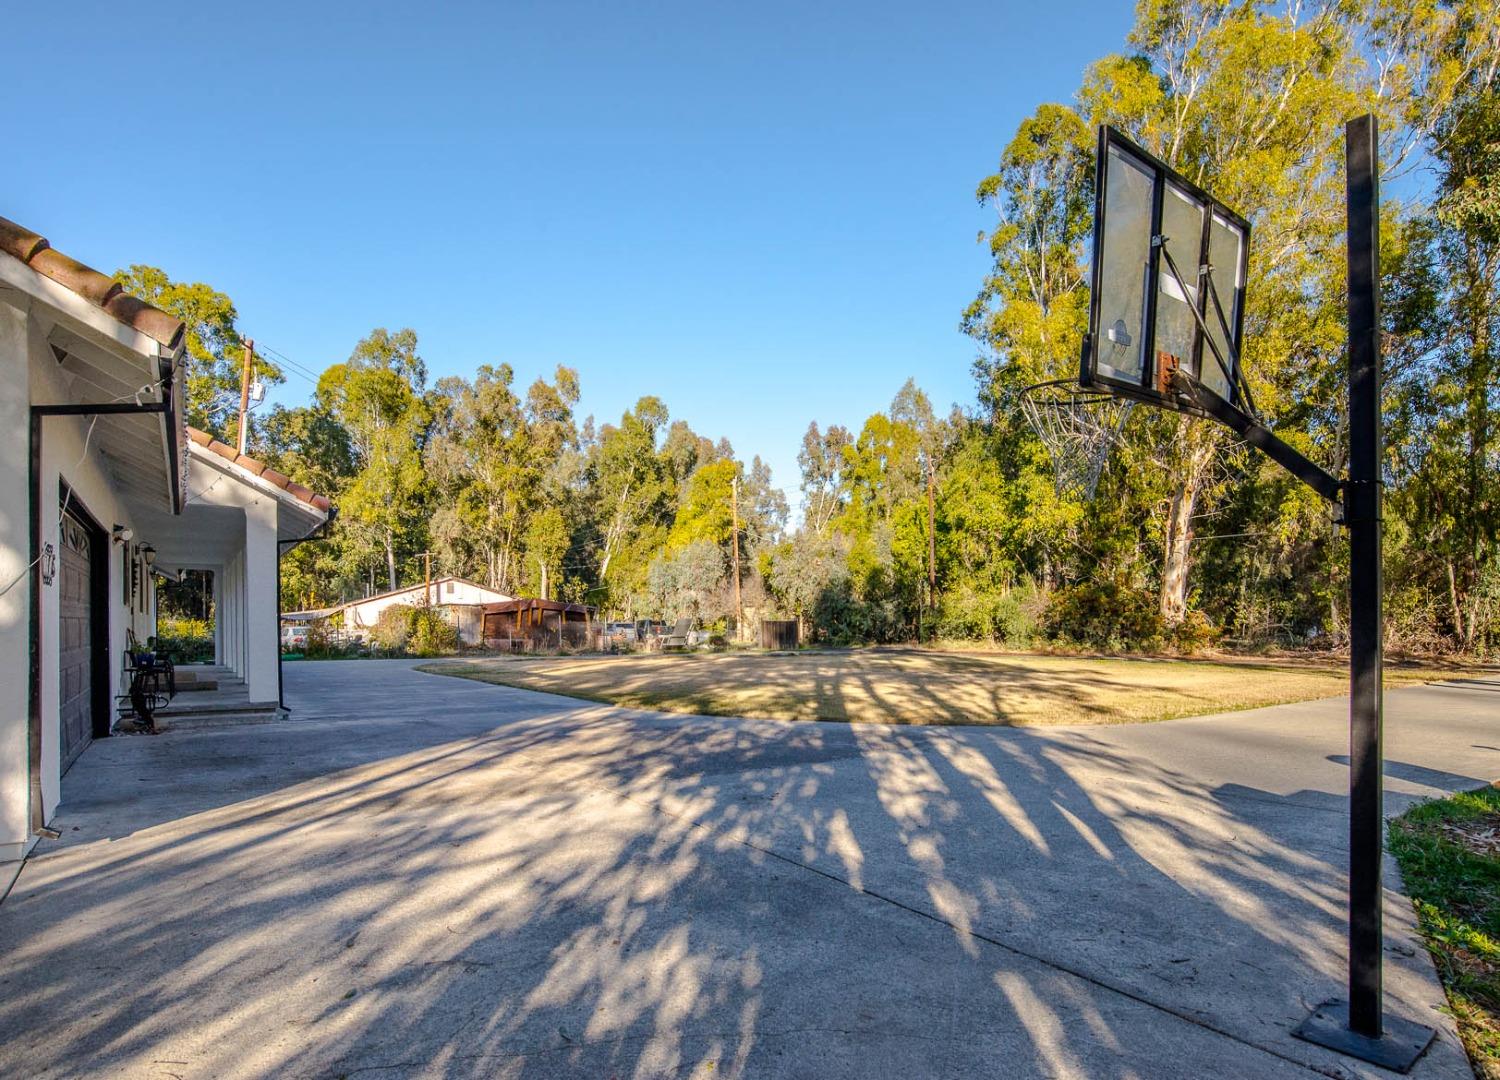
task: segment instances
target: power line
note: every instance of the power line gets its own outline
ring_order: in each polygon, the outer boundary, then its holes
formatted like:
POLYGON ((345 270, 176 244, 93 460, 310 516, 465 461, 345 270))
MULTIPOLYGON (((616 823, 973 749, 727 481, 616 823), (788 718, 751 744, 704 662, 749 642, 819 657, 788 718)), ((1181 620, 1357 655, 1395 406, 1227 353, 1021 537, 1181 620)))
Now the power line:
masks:
POLYGON ((262 351, 270 354, 294 373, 316 384, 321 377, 309 368, 295 361, 284 353, 261 342, 260 347, 262 351))

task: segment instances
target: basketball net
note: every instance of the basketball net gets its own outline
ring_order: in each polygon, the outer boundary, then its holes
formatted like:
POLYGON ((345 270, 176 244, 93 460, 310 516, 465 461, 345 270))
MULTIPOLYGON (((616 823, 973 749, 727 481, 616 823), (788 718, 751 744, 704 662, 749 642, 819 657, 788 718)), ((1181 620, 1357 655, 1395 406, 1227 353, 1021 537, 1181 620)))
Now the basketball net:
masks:
POLYGON ((1071 380, 1054 380, 1027 387, 1021 392, 1020 401, 1026 418, 1047 450, 1053 466, 1055 485, 1058 495, 1087 501, 1092 499, 1110 450, 1117 443, 1133 405, 1131 401, 1083 388, 1071 380))

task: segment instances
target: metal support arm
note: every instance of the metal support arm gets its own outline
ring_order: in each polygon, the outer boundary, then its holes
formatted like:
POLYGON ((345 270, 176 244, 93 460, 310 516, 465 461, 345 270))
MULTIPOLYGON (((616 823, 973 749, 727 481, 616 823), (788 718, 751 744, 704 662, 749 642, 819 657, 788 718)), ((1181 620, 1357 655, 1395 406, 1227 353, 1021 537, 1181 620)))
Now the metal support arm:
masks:
POLYGON ((1197 409, 1234 430, 1250 443, 1330 502, 1340 503, 1343 486, 1340 481, 1288 444, 1243 410, 1206 390, 1189 374, 1179 369, 1174 376, 1174 390, 1188 398, 1197 409))

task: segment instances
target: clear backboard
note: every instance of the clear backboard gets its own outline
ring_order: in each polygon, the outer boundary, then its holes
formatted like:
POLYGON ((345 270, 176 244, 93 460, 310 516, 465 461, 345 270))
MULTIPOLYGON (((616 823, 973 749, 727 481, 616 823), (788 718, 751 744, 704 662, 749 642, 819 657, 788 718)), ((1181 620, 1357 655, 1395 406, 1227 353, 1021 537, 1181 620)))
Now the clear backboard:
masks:
POLYGON ((1208 392, 1233 405, 1240 406, 1239 363, 1250 228, 1246 220, 1111 127, 1102 126, 1099 133, 1089 335, 1083 352, 1080 381, 1084 387, 1125 395, 1179 411, 1204 414, 1174 376, 1178 371, 1196 381, 1197 392, 1208 392))

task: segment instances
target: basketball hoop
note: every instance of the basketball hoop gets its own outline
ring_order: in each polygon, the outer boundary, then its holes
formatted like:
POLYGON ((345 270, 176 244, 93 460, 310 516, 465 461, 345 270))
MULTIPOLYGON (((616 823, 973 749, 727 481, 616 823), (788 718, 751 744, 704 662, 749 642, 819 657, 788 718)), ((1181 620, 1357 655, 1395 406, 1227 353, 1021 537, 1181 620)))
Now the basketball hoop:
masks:
POLYGON ((1047 450, 1052 462, 1057 494, 1092 500, 1109 451, 1117 443, 1134 402, 1114 395, 1084 388, 1072 379, 1049 380, 1027 387, 1020 394, 1020 403, 1028 421, 1047 450))

